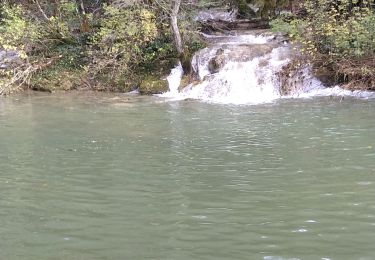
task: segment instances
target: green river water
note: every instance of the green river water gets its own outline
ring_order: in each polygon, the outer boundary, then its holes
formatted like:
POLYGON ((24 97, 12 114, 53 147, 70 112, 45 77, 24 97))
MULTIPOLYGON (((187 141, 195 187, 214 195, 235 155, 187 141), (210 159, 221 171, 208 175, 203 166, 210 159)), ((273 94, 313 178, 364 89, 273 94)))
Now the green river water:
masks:
POLYGON ((89 259, 263 259, 268 260, 291 259, 375 259, 375 101, 347 98, 343 100, 326 98, 283 100, 270 104, 251 106, 232 106, 208 104, 193 101, 165 102, 162 98, 98 94, 74 94, 17 96, 0 99, 0 260, 89 259))

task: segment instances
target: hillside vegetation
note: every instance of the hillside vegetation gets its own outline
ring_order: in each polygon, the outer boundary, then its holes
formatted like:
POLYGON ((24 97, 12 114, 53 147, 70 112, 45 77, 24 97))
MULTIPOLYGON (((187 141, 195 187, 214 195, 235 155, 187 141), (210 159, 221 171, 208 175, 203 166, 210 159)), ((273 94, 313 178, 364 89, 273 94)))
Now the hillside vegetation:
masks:
POLYGON ((304 1, 282 0, 219 0, 215 1, 199 0, 100 0, 96 1, 82 0, 5 0, 0 5, 0 95, 8 94, 24 88, 45 91, 83 89, 126 92, 139 88, 141 93, 148 94, 158 93, 168 90, 165 81, 160 81, 180 60, 186 73, 190 73, 189 62, 194 52, 204 47, 205 43, 201 38, 199 32, 202 25, 193 18, 201 10, 214 7, 225 8, 229 11, 238 10, 238 18, 244 19, 260 18, 265 21, 271 21, 274 30, 287 32, 301 51, 307 62, 312 63, 316 69, 316 73, 330 79, 331 83, 345 83, 349 88, 374 89, 375 18, 374 13, 374 3, 366 0, 308 0, 304 1))
POLYGON ((333 0, 306 0, 300 6, 300 15, 287 15, 281 16, 272 22, 274 31, 283 31, 288 34, 299 47, 304 58, 314 66, 315 72, 327 85, 340 84, 350 89, 360 89, 375 90, 375 26, 374 1, 360 0, 332 1, 333 0))

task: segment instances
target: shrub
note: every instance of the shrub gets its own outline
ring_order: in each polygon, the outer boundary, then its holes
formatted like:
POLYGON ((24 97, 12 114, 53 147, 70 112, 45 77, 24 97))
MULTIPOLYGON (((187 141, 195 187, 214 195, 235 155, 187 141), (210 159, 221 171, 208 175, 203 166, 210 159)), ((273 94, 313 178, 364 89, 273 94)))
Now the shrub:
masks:
MULTIPOLYGON (((302 17, 297 17, 290 19, 280 18, 272 22, 273 29, 283 31, 289 34, 292 39, 301 46, 301 51, 309 58, 312 63, 321 67, 326 67, 331 71, 336 71, 336 78, 338 83, 348 83, 354 80, 359 87, 373 88, 373 81, 368 78, 375 75, 375 66, 373 58, 375 54, 375 16, 369 2, 365 0, 361 3, 358 1, 306 0, 304 4, 306 15, 302 17)), ((349 84, 351 88, 355 88, 354 84, 349 84)))
POLYGON ((41 78, 46 78, 59 80, 55 72, 64 69, 71 70, 79 67, 81 46, 81 35, 74 32, 80 23, 80 16, 76 11, 74 2, 66 0, 61 0, 55 5, 54 15, 47 7, 38 12, 26 4, 18 5, 5 3, 1 5, 1 14, 2 18, 0 26, 0 48, 9 51, 15 51, 18 55, 18 62, 8 65, 7 70, 1 72, 2 86, 8 90, 3 92, 3 95, 25 85, 35 84, 42 82, 41 78))
POLYGON ((92 36, 92 49, 89 55, 93 57, 93 61, 89 69, 92 79, 100 81, 105 84, 114 86, 124 84, 124 81, 130 82, 135 81, 136 75, 136 70, 139 69, 139 65, 148 60, 154 58, 152 52, 146 53, 146 51, 152 50, 152 43, 159 50, 155 41, 158 36, 158 30, 156 24, 155 14, 138 4, 134 4, 129 6, 121 7, 110 5, 105 6, 103 16, 99 22, 99 30, 92 36), (104 78, 103 74, 107 75, 104 78))

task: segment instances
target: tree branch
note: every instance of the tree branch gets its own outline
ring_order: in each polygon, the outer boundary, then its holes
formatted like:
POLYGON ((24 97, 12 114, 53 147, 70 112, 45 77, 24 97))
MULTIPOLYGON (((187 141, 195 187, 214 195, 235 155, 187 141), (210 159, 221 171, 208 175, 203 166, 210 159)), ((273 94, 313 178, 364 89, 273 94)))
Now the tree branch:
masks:
POLYGON ((38 0, 33 0, 36 5, 37 5, 38 9, 42 15, 44 19, 48 22, 50 21, 48 17, 42 8, 38 0))

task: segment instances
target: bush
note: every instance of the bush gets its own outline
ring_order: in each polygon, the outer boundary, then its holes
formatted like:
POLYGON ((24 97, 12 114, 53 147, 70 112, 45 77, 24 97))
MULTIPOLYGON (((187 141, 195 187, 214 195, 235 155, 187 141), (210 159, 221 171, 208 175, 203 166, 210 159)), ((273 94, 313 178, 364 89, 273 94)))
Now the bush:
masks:
POLYGON ((6 3, 1 6, 1 14, 2 18, 0 26, 0 48, 9 51, 15 51, 18 55, 19 61, 14 64, 9 64, 7 70, 2 72, 2 86, 7 86, 7 91, 3 93, 10 92, 24 85, 31 86, 29 85, 37 84, 51 80, 57 80, 56 85, 58 85, 58 79, 57 72, 63 70, 70 70, 77 69, 81 64, 80 53, 82 49, 81 42, 81 35, 74 32, 79 28, 81 18, 76 11, 74 2, 66 0, 61 0, 56 7, 54 16, 48 9, 37 12, 26 4, 20 5, 11 5, 6 3))
POLYGON ((158 30, 156 23, 155 14, 138 4, 134 4, 130 6, 120 7, 112 5, 105 6, 103 16, 99 21, 99 30, 92 36, 92 49, 89 55, 94 57, 89 69, 91 78, 99 83, 111 86, 118 86, 123 89, 122 85, 131 82, 137 84, 137 72, 141 63, 154 59, 153 48, 159 50, 163 47, 157 44, 158 30))
MULTIPOLYGON (((7 92, 12 88, 16 89, 22 85, 36 89, 54 89, 61 85, 71 86, 83 83, 85 87, 93 87, 98 90, 127 91, 131 90, 139 85, 143 78, 150 76, 157 78, 162 77, 169 73, 171 68, 176 65, 178 57, 169 25, 168 1, 164 7, 152 1, 129 0, 103 1, 92 1, 58 0, 54 1, 40 0, 31 1, 17 0, 8 0, 0 4, 0 48, 15 52, 19 58, 17 62, 0 71, 0 77, 7 86, 6 91, 0 90, 0 94, 7 92), (67 77, 73 82, 66 82, 67 77)), ((192 53, 204 46, 196 31, 196 27, 191 24, 192 19, 188 16, 193 8, 187 7, 179 17, 179 24, 185 47, 187 58, 192 53)))
MULTIPOLYGON (((306 0, 304 4, 306 15, 299 18, 286 19, 282 17, 272 22, 273 29, 282 31, 288 33, 293 40, 301 46, 301 50, 310 60, 313 64, 325 67, 331 71, 336 71, 336 75, 337 83, 348 83, 354 80, 359 87, 373 88, 373 81, 368 78, 375 75, 375 64, 370 62, 373 58, 375 54, 375 15, 368 1, 363 1, 361 3, 353 1, 343 1, 321 0, 316 1, 306 0)), ((352 89, 355 84, 349 84, 352 89)))

